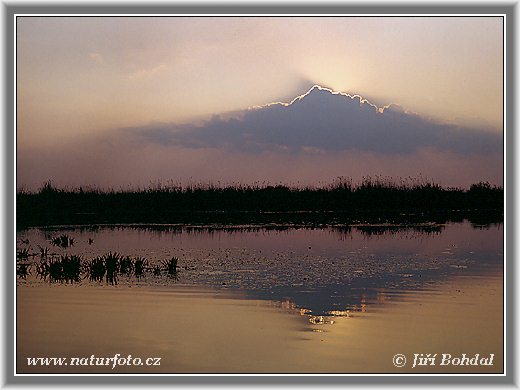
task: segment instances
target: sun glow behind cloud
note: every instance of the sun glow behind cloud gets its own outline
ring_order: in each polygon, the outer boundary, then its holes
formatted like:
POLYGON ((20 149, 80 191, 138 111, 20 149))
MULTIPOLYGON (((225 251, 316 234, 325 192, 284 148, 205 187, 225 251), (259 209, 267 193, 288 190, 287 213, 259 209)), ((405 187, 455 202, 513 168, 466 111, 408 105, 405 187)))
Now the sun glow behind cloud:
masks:
MULTIPOLYGON (((137 145, 120 137, 120 128, 147 128, 155 123, 200 125, 216 114, 226 118, 249 107, 262 108, 299 102, 308 95, 314 83, 325 87, 314 87, 342 96, 380 113, 403 112, 447 124, 477 129, 484 128, 502 134, 502 19, 489 17, 402 17, 388 18, 366 17, 270 17, 190 18, 186 17, 142 18, 42 18, 19 18, 17 25, 17 121, 18 151, 22 177, 31 183, 59 172, 60 181, 70 182, 89 174, 86 166, 67 173, 65 168, 49 169, 77 149, 89 149, 95 157, 110 144, 114 149, 111 154, 121 156, 117 167, 109 164, 104 182, 133 179, 122 151, 138 156, 144 165, 133 170, 142 177, 171 174, 186 177, 204 176, 195 161, 214 161, 199 151, 174 149, 194 165, 168 157, 166 145, 137 145), (166 168, 141 154, 149 152, 162 156, 166 168)), ((301 146, 307 155, 321 156, 328 164, 315 162, 323 172, 336 172, 345 175, 358 170, 351 156, 323 157, 323 151, 311 144, 301 146)), ((293 156, 290 161, 308 169, 292 170, 295 180, 313 180, 307 163, 293 156)), ((399 173, 397 156, 392 157, 394 163, 383 164, 381 156, 364 157, 356 161, 379 161, 381 167, 394 166, 392 172, 399 173)), ((214 177, 236 171, 236 178, 250 176, 223 162, 228 170, 215 168, 214 177)), ((481 175, 499 180, 500 167, 490 167, 481 175)), ((289 157, 275 156, 263 151, 266 161, 289 162, 289 157)), ((280 176, 274 164, 265 164, 272 168, 262 173, 273 178, 280 176)), ((235 151, 235 157, 262 163, 243 151, 235 151)), ((452 174, 444 167, 445 176, 465 182, 464 174, 452 174)), ((207 156, 227 156, 205 145, 207 156)), ((82 160, 85 165, 96 165, 86 157, 82 160)), ((424 160, 427 152, 414 149, 424 160)), ((430 168, 442 177, 443 169, 430 168)), ((468 168, 473 178, 479 169, 468 168)), ((401 171, 408 172, 411 159, 401 171)), ((416 163, 426 169, 428 164, 416 163)))
POLYGON ((479 129, 464 128, 438 123, 391 105, 379 108, 359 96, 353 96, 314 85, 308 92, 286 102, 271 103, 237 112, 227 118, 215 116, 198 124, 154 123, 146 126, 122 128, 109 135, 78 139, 63 150, 56 146, 44 150, 23 150, 25 158, 20 162, 19 181, 32 189, 51 176, 57 184, 73 186, 86 185, 110 186, 147 185, 151 180, 176 181, 181 183, 206 182, 285 182, 297 185, 326 183, 338 176, 347 176, 357 180, 367 175, 384 175, 397 177, 424 176, 444 185, 465 186, 481 180, 501 184, 501 136, 479 129))
POLYGON ((261 109, 267 107, 279 105, 283 106, 288 107, 299 101, 303 100, 306 97, 316 89, 322 91, 326 91, 333 95, 343 96, 352 100, 356 99, 360 101, 360 104, 367 104, 372 107, 377 111, 381 113, 385 110, 384 109, 391 106, 386 106, 382 108, 379 108, 365 99, 359 95, 351 95, 347 93, 339 91, 335 91, 329 88, 323 87, 317 84, 315 84, 305 93, 298 96, 293 99, 289 102, 273 102, 262 105, 253 106, 249 109, 261 109))
MULTIPOLYGON (((18 89, 25 94, 20 110, 39 105, 42 109, 34 121, 45 127, 44 132, 59 132, 61 136, 87 131, 83 116, 89 116, 94 123, 90 130, 154 121, 172 121, 238 109, 301 93, 302 80, 307 80, 338 90, 361 95, 376 103, 396 102, 421 114, 460 120, 481 118, 500 130, 502 117, 502 22, 500 18, 365 18, 361 17, 315 18, 304 17, 228 18, 65 18, 21 18, 18 22, 18 89), (59 124, 56 116, 65 117, 73 126, 59 124), (82 119, 75 122, 74 115, 82 119)), ((31 127, 24 130, 41 141, 41 132, 31 127)))

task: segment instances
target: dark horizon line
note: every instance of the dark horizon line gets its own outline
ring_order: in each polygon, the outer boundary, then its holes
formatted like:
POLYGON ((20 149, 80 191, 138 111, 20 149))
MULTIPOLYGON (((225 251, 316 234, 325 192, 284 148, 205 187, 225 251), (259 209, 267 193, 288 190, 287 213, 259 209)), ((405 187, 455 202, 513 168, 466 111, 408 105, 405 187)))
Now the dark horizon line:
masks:
POLYGON ((175 192, 225 190, 256 191, 276 188, 288 190, 292 192, 309 191, 332 191, 340 189, 354 191, 367 187, 374 188, 401 190, 413 190, 429 188, 445 191, 451 191, 464 192, 476 188, 483 188, 503 191, 503 186, 491 183, 487 180, 477 181, 467 187, 461 186, 444 186, 437 183, 432 179, 420 176, 407 178, 386 176, 365 176, 361 179, 355 181, 350 177, 339 176, 328 183, 305 184, 277 181, 272 183, 268 180, 248 182, 230 181, 208 181, 190 182, 174 181, 170 178, 164 182, 160 180, 150 182, 148 186, 135 185, 129 184, 125 187, 121 185, 116 188, 97 185, 79 185, 73 186, 65 185, 61 186, 55 185, 52 179, 44 181, 35 191, 22 184, 17 188, 16 195, 31 194, 36 194, 44 192, 75 193, 95 193, 99 194, 157 192, 175 192))
POLYGON ((250 223, 308 223, 320 225, 343 222, 406 220, 420 222, 450 218, 468 217, 472 220, 501 221, 503 217, 504 199, 503 189, 485 182, 473 184, 468 190, 442 187, 428 182, 417 182, 413 185, 403 186, 381 181, 366 181, 355 187, 348 181, 339 181, 334 185, 312 189, 277 186, 255 187, 190 187, 186 188, 157 187, 137 192, 124 191, 118 192, 85 191, 81 188, 71 192, 54 188, 49 183, 37 193, 20 192, 16 195, 17 207, 17 227, 80 224, 115 223, 219 223, 227 225, 250 223))

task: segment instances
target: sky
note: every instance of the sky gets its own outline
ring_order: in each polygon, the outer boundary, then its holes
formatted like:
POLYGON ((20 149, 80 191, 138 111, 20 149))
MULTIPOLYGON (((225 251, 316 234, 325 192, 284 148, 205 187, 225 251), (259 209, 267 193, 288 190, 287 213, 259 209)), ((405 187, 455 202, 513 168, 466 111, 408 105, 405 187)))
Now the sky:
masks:
POLYGON ((17 22, 17 187, 36 189, 49 179, 59 186, 144 187, 157 182, 191 183, 276 182, 307 184, 329 183, 339 176, 358 179, 364 176, 425 177, 447 186, 465 186, 483 180, 502 185, 503 87, 503 46, 502 19, 498 17, 18 17, 17 22))

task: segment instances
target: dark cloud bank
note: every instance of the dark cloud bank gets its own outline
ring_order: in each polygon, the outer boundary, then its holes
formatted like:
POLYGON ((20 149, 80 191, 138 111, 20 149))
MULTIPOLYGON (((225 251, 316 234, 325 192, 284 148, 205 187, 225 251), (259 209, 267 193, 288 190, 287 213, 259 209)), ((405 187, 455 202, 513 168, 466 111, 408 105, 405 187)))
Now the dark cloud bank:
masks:
POLYGON ((292 152, 317 151, 351 151, 370 152, 388 155, 397 154, 409 154, 422 149, 429 149, 465 155, 470 154, 498 154, 502 152, 502 138, 500 134, 476 128, 466 128, 448 124, 444 124, 407 112, 397 105, 391 105, 380 109, 358 96, 353 97, 316 86, 307 93, 295 99, 290 104, 278 103, 245 110, 235 117, 226 119, 216 115, 201 125, 186 125, 164 124, 124 129, 143 140, 162 145, 173 145, 191 148, 225 148, 230 150, 249 152, 268 150, 283 150, 292 152))

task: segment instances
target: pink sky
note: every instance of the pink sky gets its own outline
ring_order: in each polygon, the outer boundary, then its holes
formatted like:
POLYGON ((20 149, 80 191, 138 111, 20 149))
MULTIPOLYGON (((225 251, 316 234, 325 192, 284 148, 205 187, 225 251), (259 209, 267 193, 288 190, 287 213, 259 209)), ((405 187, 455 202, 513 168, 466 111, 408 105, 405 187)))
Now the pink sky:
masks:
POLYGON ((310 184, 329 183, 339 176, 358 178, 369 175, 404 177, 421 175, 448 186, 465 186, 483 180, 502 185, 502 152, 496 148, 503 134, 502 77, 502 19, 498 17, 364 17, 172 18, 20 17, 17 22, 17 186, 35 189, 48 179, 61 186, 89 185, 107 187, 146 186, 153 182, 280 182, 310 184), (360 94, 378 108, 397 103, 395 118, 382 121, 348 111, 338 99, 312 103, 300 115, 297 110, 273 112, 247 116, 248 108, 278 101, 289 102, 316 84, 353 95, 360 94), (309 127, 300 137, 294 125, 301 122, 303 127, 325 111, 327 127, 309 127), (421 136, 401 131, 400 120, 416 123, 421 136), (364 144, 365 129, 375 124, 373 142, 364 144), (248 118, 231 132, 230 117, 244 118, 248 118), (267 132, 276 127, 278 132, 265 143, 267 132), (210 118, 215 114, 223 115, 222 123, 210 118), (344 115, 343 121, 331 121, 344 115))

